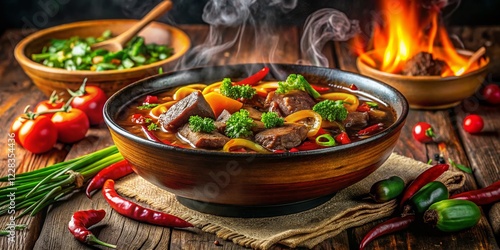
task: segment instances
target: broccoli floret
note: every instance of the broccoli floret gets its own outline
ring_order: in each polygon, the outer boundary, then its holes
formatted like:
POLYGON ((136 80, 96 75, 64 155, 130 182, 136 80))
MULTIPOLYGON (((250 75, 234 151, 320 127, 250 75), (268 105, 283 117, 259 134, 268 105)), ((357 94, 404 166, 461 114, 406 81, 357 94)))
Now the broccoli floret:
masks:
POLYGON ((310 95, 315 99, 320 97, 320 94, 313 88, 312 87, 302 75, 298 74, 290 74, 287 78, 285 82, 278 82, 278 87, 276 91, 276 93, 283 94, 285 94, 293 90, 301 90, 306 92, 310 95))
POLYGON ((192 131, 197 132, 210 133, 214 131, 216 129, 214 120, 210 118, 207 117, 203 118, 197 115, 189 117, 189 127, 192 131))
POLYGON ((250 99, 256 94, 256 90, 252 87, 249 85, 233 85, 230 79, 231 78, 224 78, 220 87, 220 91, 223 95, 233 99, 240 99, 238 98, 250 99))
POLYGON ((313 111, 314 111, 321 115, 323 119, 330 121, 342 121, 346 119, 347 117, 348 112, 344 106, 342 100, 332 101, 334 100, 325 100, 320 102, 313 106, 313 111))
POLYGON ((226 136, 233 138, 247 137, 253 134, 251 128, 255 125, 253 119, 249 116, 249 112, 243 109, 232 114, 226 122, 226 126, 225 131, 226 136))
POLYGON ((266 128, 270 128, 282 126, 284 123, 284 119, 281 117, 275 112, 264 112, 262 115, 261 120, 266 128))

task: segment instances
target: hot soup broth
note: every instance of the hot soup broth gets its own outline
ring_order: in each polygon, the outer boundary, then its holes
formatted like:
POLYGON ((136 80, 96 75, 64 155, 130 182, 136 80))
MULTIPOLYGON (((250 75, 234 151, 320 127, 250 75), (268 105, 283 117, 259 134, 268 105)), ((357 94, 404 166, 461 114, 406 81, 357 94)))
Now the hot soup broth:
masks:
POLYGON ((390 126, 395 120, 395 113, 390 107, 375 98, 368 95, 353 85, 344 85, 332 83, 328 86, 309 83, 301 76, 292 74, 284 81, 259 81, 244 85, 227 78, 219 82, 205 84, 195 83, 173 89, 154 95, 139 98, 122 110, 117 120, 118 124, 133 134, 151 140, 179 147, 203 150, 212 150, 232 152, 246 152, 273 153, 294 152, 340 146, 368 138, 390 126))

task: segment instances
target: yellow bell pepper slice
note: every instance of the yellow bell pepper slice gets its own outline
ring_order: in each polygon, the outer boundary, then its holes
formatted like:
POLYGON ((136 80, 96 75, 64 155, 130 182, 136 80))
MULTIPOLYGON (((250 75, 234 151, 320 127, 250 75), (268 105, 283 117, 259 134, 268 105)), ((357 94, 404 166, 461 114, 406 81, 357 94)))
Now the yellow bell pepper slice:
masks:
POLYGON ((260 88, 268 90, 273 89, 277 89, 279 85, 278 86, 278 82, 268 82, 254 86, 256 88, 260 88))
POLYGON ((225 144, 223 148, 224 153, 225 152, 231 152, 230 150, 235 147, 241 147, 249 149, 254 151, 258 153, 271 153, 271 152, 260 145, 252 141, 246 139, 238 138, 234 138, 236 139, 232 139, 225 144))
POLYGON ((300 110, 285 117, 284 120, 287 122, 296 122, 305 119, 309 118, 313 118, 314 122, 307 134, 307 137, 312 137, 316 135, 320 129, 322 124, 322 118, 319 114, 312 110, 300 110))
POLYGON ((212 92, 219 92, 220 87, 222 83, 222 81, 218 81, 220 82, 216 82, 211 84, 207 86, 202 90, 202 94, 204 95, 209 93, 212 92))
POLYGON ((158 119, 159 116, 163 113, 167 111, 171 106, 177 102, 178 101, 172 101, 164 103, 163 103, 151 109, 149 115, 153 118, 158 119))
POLYGON ((328 93, 321 95, 321 98, 332 100, 337 101, 335 100, 340 100, 344 101, 344 106, 347 110, 348 112, 352 112, 356 111, 356 110, 359 105, 359 99, 354 95, 346 93, 336 92, 332 92, 334 93, 328 93))
POLYGON ((196 89, 188 87, 181 87, 174 93, 173 98, 173 99, 177 101, 182 99, 192 93, 196 91, 201 91, 196 89))

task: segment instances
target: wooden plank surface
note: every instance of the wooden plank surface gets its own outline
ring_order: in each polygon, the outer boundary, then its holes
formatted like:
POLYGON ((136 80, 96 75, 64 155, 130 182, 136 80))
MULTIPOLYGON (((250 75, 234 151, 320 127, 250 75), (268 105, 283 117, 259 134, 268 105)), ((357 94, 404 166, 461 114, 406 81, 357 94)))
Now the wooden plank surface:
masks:
MULTIPOLYGON (((55 205, 45 213, 32 217, 26 217, 16 220, 17 224, 25 223, 29 226, 27 230, 18 232, 15 243, 9 244, 5 237, 0 238, 1 249, 87 249, 88 247, 75 241, 67 229, 67 223, 72 213, 78 210, 94 208, 104 208, 108 212, 103 224, 94 231, 101 240, 118 245, 118 249, 246 249, 196 229, 181 230, 165 228, 135 222, 112 211, 100 195, 95 195, 91 201, 81 193, 72 196, 69 201, 55 205), (217 247, 215 241, 221 243, 217 247)), ((411 110, 394 152, 425 162, 439 152, 437 144, 417 144, 411 136, 411 128, 417 121, 426 121, 432 123, 446 148, 445 157, 474 168, 474 174, 467 177, 467 181, 464 190, 485 186, 500 178, 500 118, 500 107, 487 106, 478 96, 456 108, 438 111, 425 111, 411 110), (485 132, 478 135, 470 135, 463 131, 461 122, 467 113, 477 113, 483 116, 486 125, 485 132)), ((484 215, 479 224, 470 230, 452 234, 440 234, 419 227, 378 239, 370 247, 377 249, 431 249, 435 248, 450 249, 498 249, 496 238, 500 235, 500 204, 483 208, 484 215)), ((33 105, 45 97, 31 82, 14 59, 12 54, 14 46, 23 36, 19 30, 8 30, 0 39, 0 113, 3 123, 0 127, 0 133, 7 136, 10 123, 28 104, 33 105)), ((264 62, 297 63, 301 58, 299 47, 301 32, 298 27, 283 27, 279 32, 280 36, 265 36, 266 45, 262 47, 263 40, 254 40, 256 32, 248 29, 239 34, 245 43, 237 43, 216 53, 207 63, 220 65, 250 62, 264 62)), ((15 159, 18 173, 38 168, 95 151, 112 144, 107 128, 103 125, 92 129, 87 138, 71 146, 59 144, 46 155, 34 155, 26 152, 17 145, 15 159)), ((335 237, 324 241, 313 249, 357 249, 357 245, 366 232, 381 220, 356 228, 347 230, 335 237)), ((331 65, 346 70, 356 72, 355 59, 348 43, 330 43, 323 50, 331 65)), ((207 42, 207 36, 213 35, 205 25, 187 25, 181 27, 189 34, 193 42, 193 47, 207 42)), ((467 28, 459 28, 459 33, 474 40, 479 31, 467 28)), ((235 35, 235 30, 223 30, 221 34, 223 41, 230 41, 235 35)), ((500 56, 497 45, 494 41, 487 49, 493 56, 500 56)), ((1 166, 7 166, 8 157, 3 153, 0 159, 1 166)), ((0 146, 1 152, 7 152, 9 148, 8 144, 1 142, 0 146)), ((8 216, 1 216, 0 225, 6 224, 9 220, 8 216)), ((7 168, 0 168, 0 176, 7 175, 7 168)), ((494 39, 497 35, 495 29, 487 31, 494 39)), ((277 245, 274 249, 286 249, 277 245)))
MULTIPOLYGON (((450 109, 434 111, 410 110, 407 120, 395 149, 396 153, 424 162, 434 158, 434 154, 445 153, 443 157, 473 168, 473 175, 467 175, 467 179, 462 191, 484 187, 500 179, 500 133, 500 108, 483 102, 479 93, 466 100, 460 105, 450 109), (438 136, 436 143, 423 144, 414 141, 411 133, 412 127, 419 121, 429 122, 434 128, 438 136), (482 133, 475 135, 469 134, 463 130, 462 122, 466 115, 471 113, 478 114, 482 116, 486 125, 482 133), (439 151, 438 143, 445 148, 444 152, 439 151)), ((483 216, 478 225, 469 230, 452 234, 437 233, 431 230, 426 231, 421 228, 414 228, 374 241, 374 249, 401 248, 427 249, 437 246, 447 249, 498 249, 497 242, 500 230, 500 206, 496 205, 491 207, 487 206, 483 207, 483 216)), ((474 50, 486 44, 488 48, 488 55, 493 58, 498 58, 500 52, 499 29, 461 27, 452 29, 455 34, 463 36, 465 48, 474 50)), ((355 61, 356 57, 352 51, 350 43, 335 43, 335 56, 341 69, 358 73, 355 61)), ((384 220, 380 220, 352 230, 358 243, 366 233, 375 225, 384 220)), ((494 75, 500 73, 497 63, 493 61, 489 77, 485 83, 492 81, 494 75)))

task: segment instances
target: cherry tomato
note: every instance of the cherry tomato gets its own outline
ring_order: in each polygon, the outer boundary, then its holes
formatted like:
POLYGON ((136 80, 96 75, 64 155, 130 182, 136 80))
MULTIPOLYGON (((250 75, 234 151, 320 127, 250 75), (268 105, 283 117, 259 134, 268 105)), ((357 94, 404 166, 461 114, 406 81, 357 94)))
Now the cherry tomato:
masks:
POLYGON ((86 82, 81 85, 80 89, 74 92, 73 91, 69 91, 73 98, 71 102, 71 106, 78 109, 82 110, 87 116, 91 125, 95 125, 99 124, 103 122, 103 107, 107 99, 106 95, 102 89, 96 86, 85 86, 86 82))
POLYGON ((76 108, 71 108, 67 111, 56 112, 51 119, 56 128, 58 135, 58 141, 65 143, 73 143, 85 138, 86 134, 90 127, 89 122, 87 115, 82 111, 76 108))
POLYGON ((495 84, 489 84, 485 86, 482 92, 483 95, 486 101, 492 104, 500 104, 500 86, 499 86, 495 84))
POLYGON ((28 113, 28 115, 24 114, 16 118, 16 119, 11 126, 10 132, 14 134, 16 142, 29 151, 36 154, 46 152, 53 148, 57 140, 57 130, 54 124, 52 123, 50 118, 45 116, 37 116, 32 113, 28 113))
POLYGON ((432 127, 429 123, 423 122, 418 122, 413 128, 412 133, 414 138, 418 141, 422 143, 426 143, 431 142, 433 141, 433 137, 435 137, 435 134, 432 127))
POLYGON ((481 132, 484 126, 484 122, 481 116, 473 114, 466 116, 463 122, 463 127, 465 131, 472 134, 481 132))
MULTIPOLYGON (((64 105, 64 103, 58 96, 54 91, 49 98, 50 99, 42 101, 35 106, 34 111, 35 113, 39 113, 44 112, 49 110, 53 110, 62 108, 64 105)), ((52 117, 54 113, 46 113, 42 115, 49 117, 52 117)))

